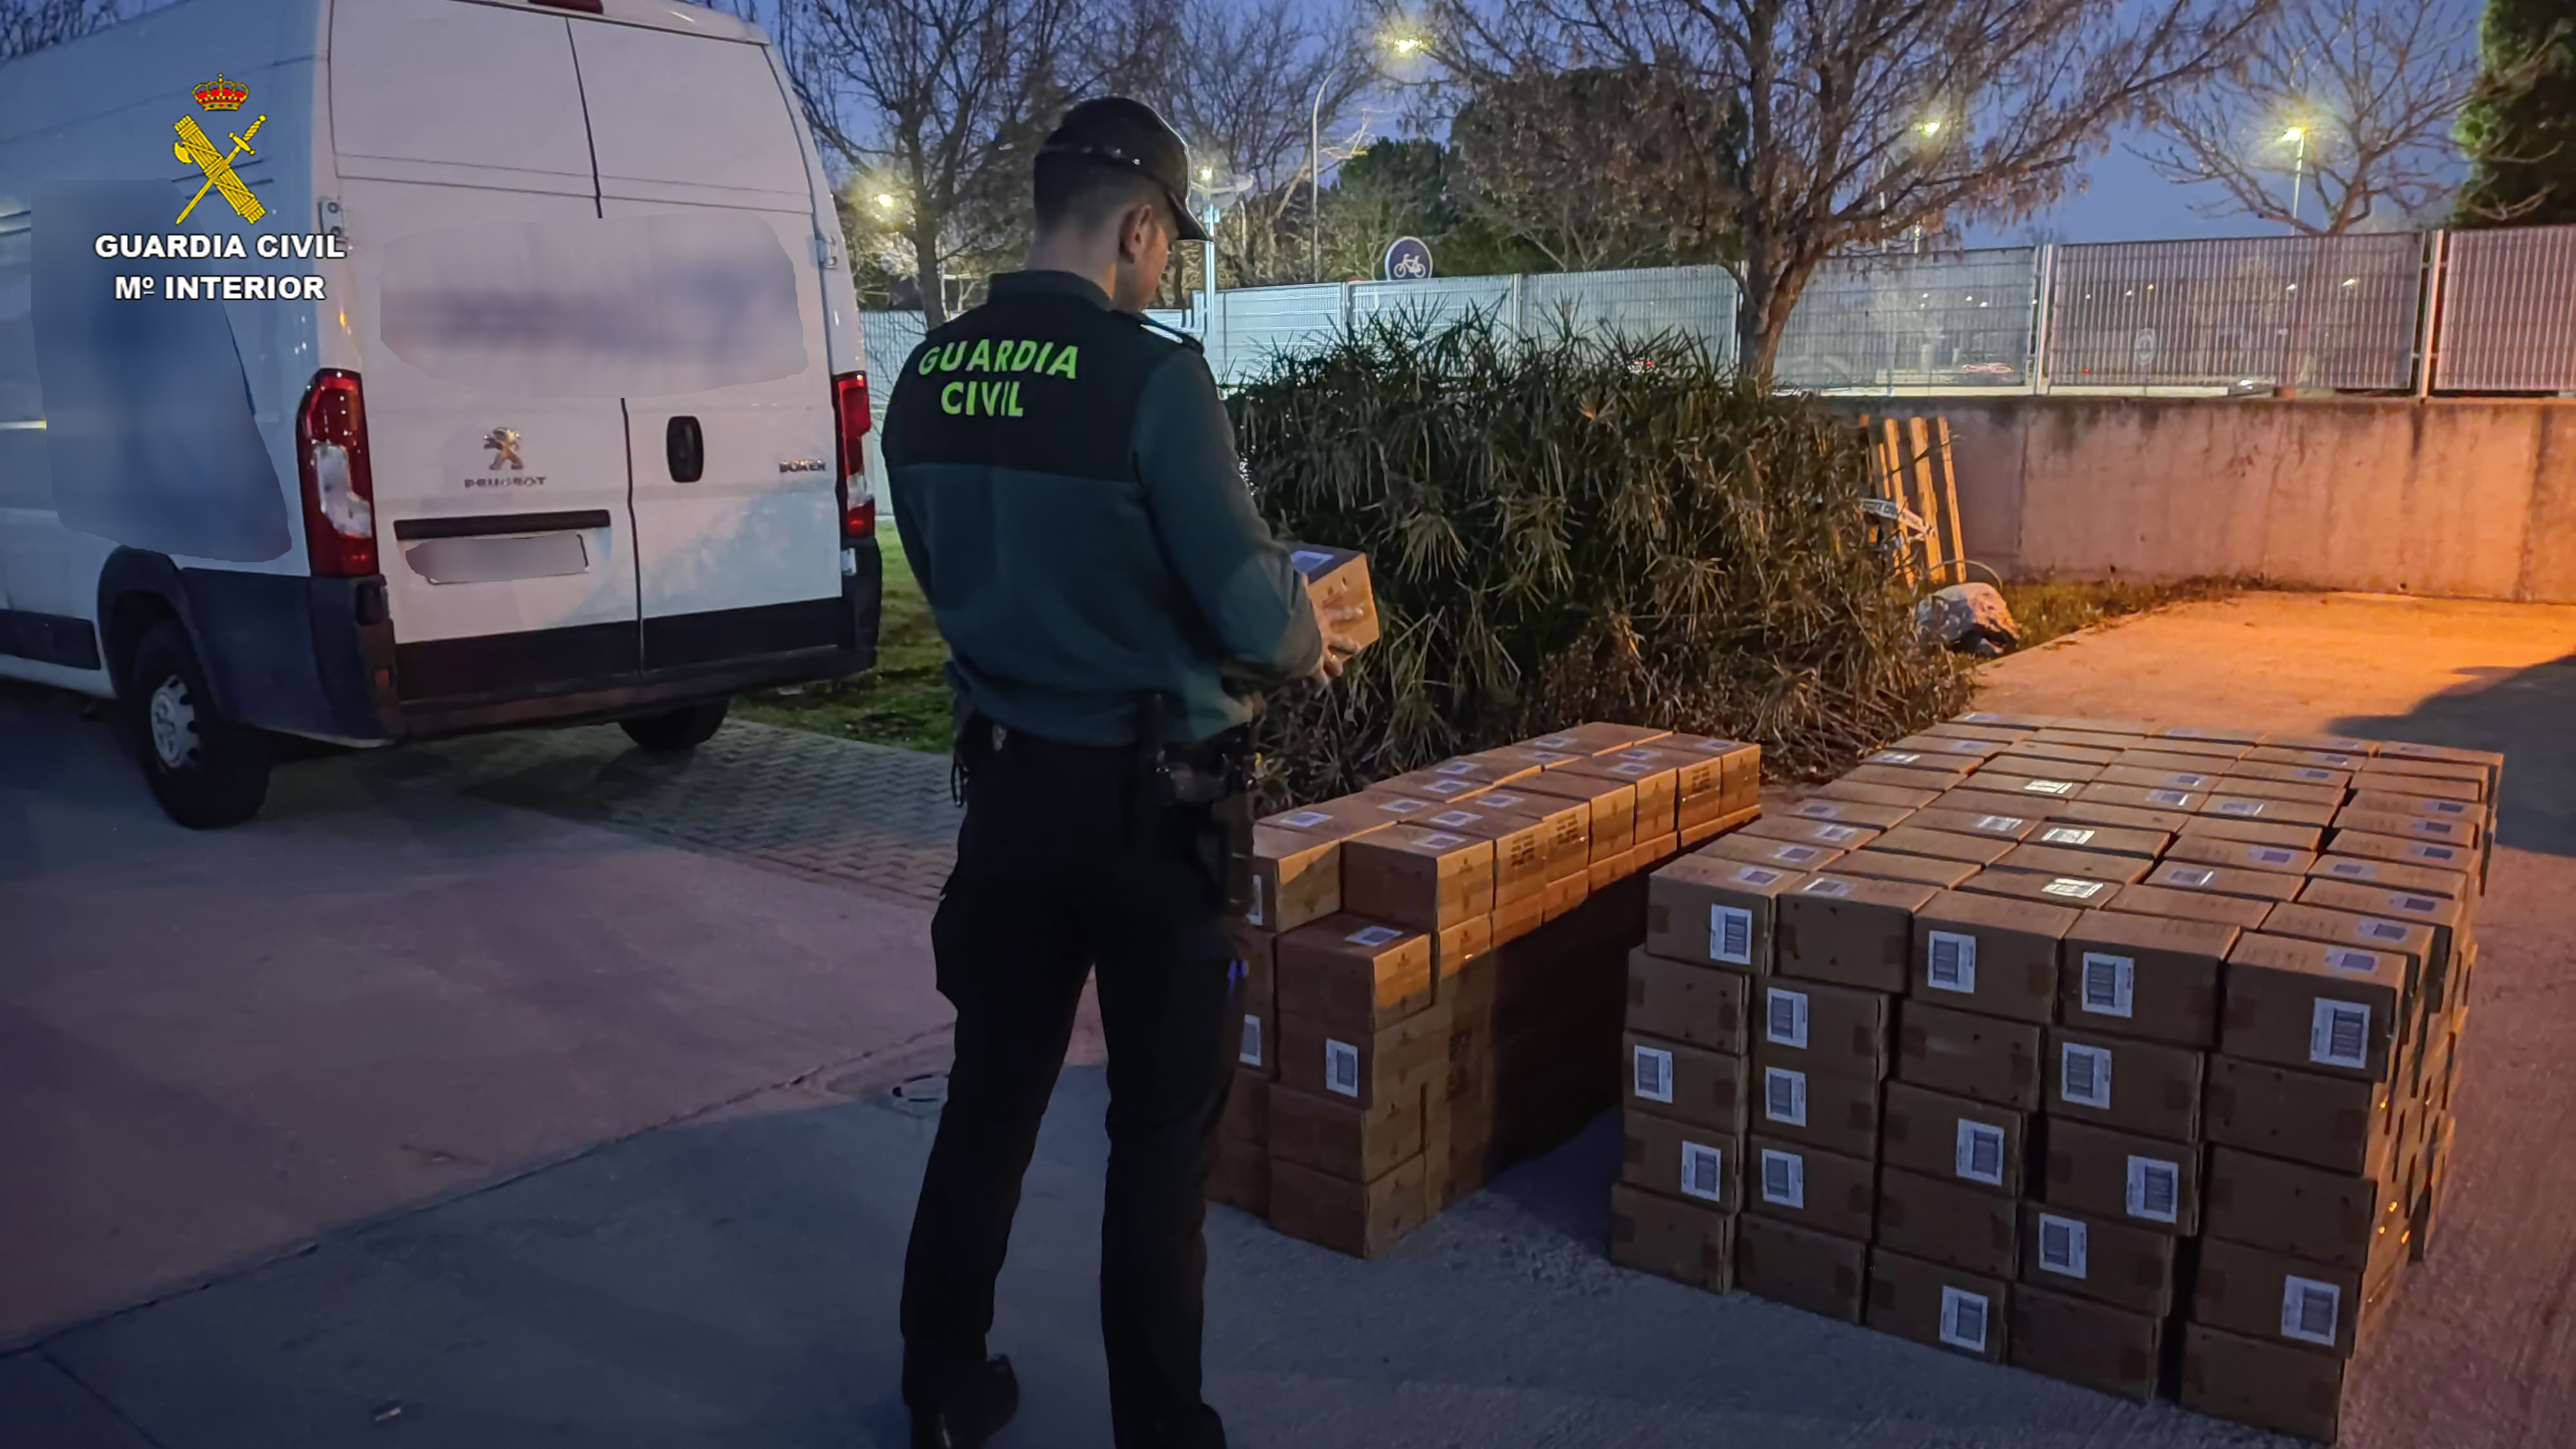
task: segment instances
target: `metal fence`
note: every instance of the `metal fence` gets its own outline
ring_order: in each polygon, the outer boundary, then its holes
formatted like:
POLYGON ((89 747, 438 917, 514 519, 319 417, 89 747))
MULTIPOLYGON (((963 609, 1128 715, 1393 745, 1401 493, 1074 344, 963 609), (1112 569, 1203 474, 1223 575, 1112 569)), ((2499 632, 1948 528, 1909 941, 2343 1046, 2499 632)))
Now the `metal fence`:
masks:
POLYGON ((2472 392, 2576 392, 2576 225, 2450 233, 2444 239, 2445 264, 2434 381, 2437 390, 2472 392))
POLYGON ((2069 245, 2054 247, 2041 372, 2051 388, 2086 386, 2250 389, 2289 386, 2360 390, 2405 390, 2412 385, 2426 274, 2423 235, 2392 234, 2069 245))
POLYGON ((2041 290, 2040 248, 2020 247, 1927 255, 1902 254, 1841 259, 1829 264, 1803 289, 1783 336, 1773 375, 1783 385, 1820 390, 1898 391, 1936 387, 2028 389, 2041 290))

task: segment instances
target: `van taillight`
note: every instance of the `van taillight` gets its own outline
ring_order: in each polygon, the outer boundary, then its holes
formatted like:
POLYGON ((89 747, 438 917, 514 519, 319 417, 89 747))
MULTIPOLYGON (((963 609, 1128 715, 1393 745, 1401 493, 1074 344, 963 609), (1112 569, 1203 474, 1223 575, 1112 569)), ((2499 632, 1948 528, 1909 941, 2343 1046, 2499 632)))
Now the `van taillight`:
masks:
POLYGON ((315 576, 349 578, 369 576, 378 571, 371 480, 363 399, 358 375, 341 369, 323 369, 316 372, 297 414, 297 444, 310 570, 315 576))
POLYGON ((833 379, 833 400, 836 429, 836 490, 845 541, 872 539, 875 525, 875 502, 865 474, 865 438, 873 423, 865 373, 836 374, 833 379))

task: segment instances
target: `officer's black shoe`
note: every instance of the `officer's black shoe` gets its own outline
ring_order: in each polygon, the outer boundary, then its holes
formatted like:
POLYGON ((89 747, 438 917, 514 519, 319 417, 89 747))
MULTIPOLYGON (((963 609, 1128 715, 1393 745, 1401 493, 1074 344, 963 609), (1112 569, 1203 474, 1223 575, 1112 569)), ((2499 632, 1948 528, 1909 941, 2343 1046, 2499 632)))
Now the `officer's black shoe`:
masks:
POLYGON ((1014 1417, 1020 1399, 1016 1376, 1006 1356, 995 1355, 947 1386, 936 1396, 936 1403, 916 1403, 912 1406, 911 1449, 979 1449, 1014 1417))

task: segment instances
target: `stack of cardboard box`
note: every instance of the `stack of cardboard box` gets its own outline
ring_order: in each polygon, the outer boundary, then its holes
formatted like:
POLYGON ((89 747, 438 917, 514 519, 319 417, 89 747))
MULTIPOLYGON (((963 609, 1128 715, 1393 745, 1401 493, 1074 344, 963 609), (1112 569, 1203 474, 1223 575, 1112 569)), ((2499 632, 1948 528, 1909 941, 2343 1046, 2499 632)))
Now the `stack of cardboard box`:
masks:
POLYGON ((1631 961, 1626 1216, 1651 1197, 1665 1229, 1660 1257, 1613 1245, 1626 1261, 1717 1287, 1728 1239, 1736 1284, 1817 1311, 2142 1400, 2169 1386, 2202 1411, 2330 1440, 2338 1429, 2348 1359, 2438 1224, 2459 1040, 2476 956, 2472 912, 2491 843, 2501 756, 2435 747, 2106 721, 1970 714, 1904 740, 1778 814, 1669 865, 1651 881, 1648 946, 1631 961))
POLYGON ((1640 936, 1644 869, 1756 813, 1758 747, 1625 725, 1590 724, 1391 778, 1360 793, 1267 817, 1254 827, 1255 897, 1243 946, 1239 1068, 1212 1170, 1211 1197, 1269 1218, 1281 1231, 1361 1256, 1373 1255, 1511 1163, 1561 1142, 1615 1098, 1606 1062, 1620 1025, 1623 956, 1640 936))

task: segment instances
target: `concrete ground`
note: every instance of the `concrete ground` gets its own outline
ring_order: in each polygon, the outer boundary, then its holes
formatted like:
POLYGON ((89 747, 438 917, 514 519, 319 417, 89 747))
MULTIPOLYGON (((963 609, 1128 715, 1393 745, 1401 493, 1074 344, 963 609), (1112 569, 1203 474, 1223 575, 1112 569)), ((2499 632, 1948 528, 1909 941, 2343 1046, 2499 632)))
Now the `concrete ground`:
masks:
MULTIPOLYGON (((722 832, 656 818, 699 767, 646 778, 606 732, 572 732, 527 758, 337 759, 294 767, 262 822, 219 838, 166 829, 93 726, 29 695, 0 702, 0 1312, 33 1347, 0 1360, 0 1445, 349 1446, 396 1433, 422 1445, 896 1445, 891 1298, 929 1123, 881 1091, 934 1047, 944 1013, 926 987, 918 905, 774 854, 787 814, 726 797, 722 832)), ((1606 1121, 1364 1265, 1289 1241, 1228 1210, 1211 1213, 1209 1389, 1241 1445, 2191 1446, 2274 1442, 2167 1406, 2141 1408, 1734 1296, 1716 1297, 1610 1267, 1600 1255, 1615 1151, 1606 1121)), ((2448 1234, 2366 1356, 2350 1442, 2376 1449, 2576 1443, 2575 1168, 2557 1140, 2576 1082, 2555 1069, 2576 1005, 2556 978, 2576 955, 2576 610, 2263 595, 2146 618, 1995 665, 1985 706, 2368 732, 2507 749, 2507 810, 2487 909, 2448 1234)), ((1032 1174, 995 1342, 1021 1365, 1028 1405, 1005 1446, 1107 1443, 1094 1284, 1102 1080, 1082 1064, 1066 1073, 1032 1174)))

